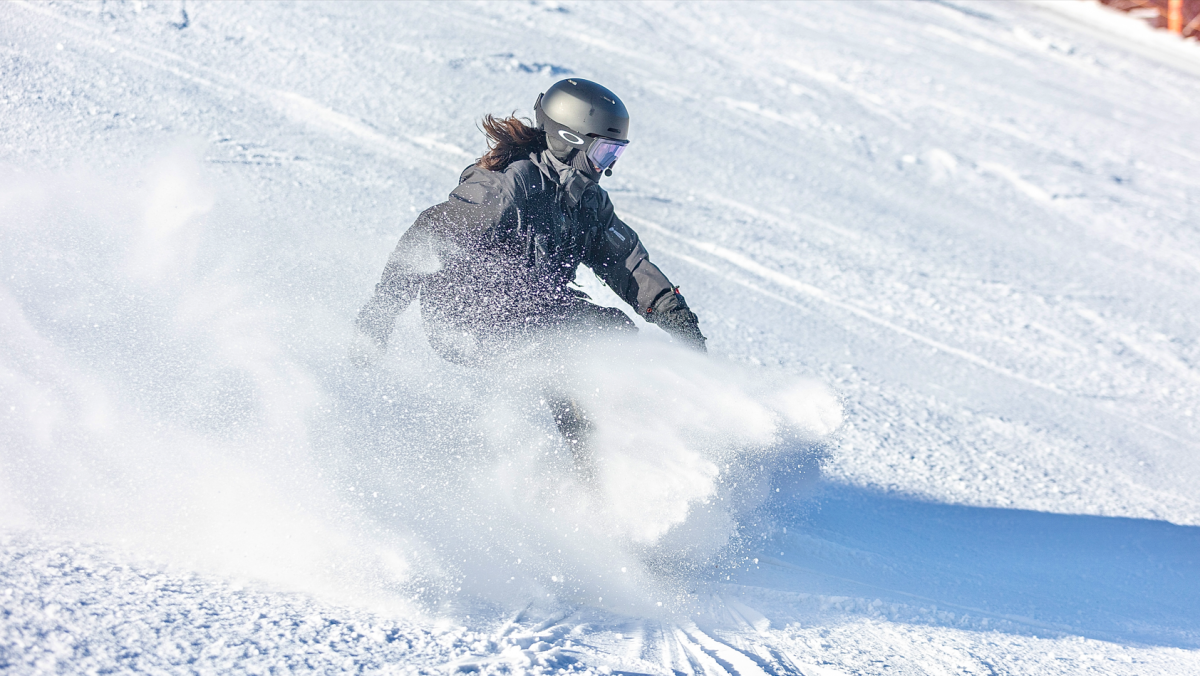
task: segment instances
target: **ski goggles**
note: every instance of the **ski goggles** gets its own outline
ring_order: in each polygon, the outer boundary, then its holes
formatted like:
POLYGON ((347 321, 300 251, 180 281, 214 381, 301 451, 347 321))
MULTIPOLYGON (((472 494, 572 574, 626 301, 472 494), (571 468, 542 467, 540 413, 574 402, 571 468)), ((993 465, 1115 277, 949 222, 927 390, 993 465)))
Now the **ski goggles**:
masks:
POLYGON ((618 140, 605 137, 595 136, 586 151, 586 155, 598 171, 604 171, 611 167, 623 153, 629 141, 625 140, 618 140))

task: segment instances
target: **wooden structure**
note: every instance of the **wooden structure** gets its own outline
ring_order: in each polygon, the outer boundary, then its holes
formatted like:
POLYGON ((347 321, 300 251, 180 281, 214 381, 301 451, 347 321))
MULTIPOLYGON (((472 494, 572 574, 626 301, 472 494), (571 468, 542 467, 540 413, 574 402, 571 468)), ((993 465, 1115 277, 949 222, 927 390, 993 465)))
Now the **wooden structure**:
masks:
POLYGON ((1153 26, 1171 31, 1185 38, 1200 39, 1200 0, 1099 0, 1104 4, 1126 12, 1138 11, 1150 13, 1144 18, 1153 26))

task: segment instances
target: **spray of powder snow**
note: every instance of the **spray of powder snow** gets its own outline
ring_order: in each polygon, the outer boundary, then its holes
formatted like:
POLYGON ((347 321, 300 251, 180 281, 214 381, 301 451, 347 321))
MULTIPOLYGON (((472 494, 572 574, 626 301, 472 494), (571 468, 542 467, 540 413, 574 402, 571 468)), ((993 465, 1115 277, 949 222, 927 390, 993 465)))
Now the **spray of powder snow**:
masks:
POLYGON ((218 199, 185 153, 162 160, 131 186, 118 188, 84 176, 32 178, 9 174, 0 190, 0 398, 0 508, 4 525, 121 544, 133 551, 197 569, 258 579, 275 585, 378 606, 448 610, 472 598, 507 604, 547 598, 645 612, 680 606, 687 579, 728 549, 743 516, 804 469, 811 474, 813 445, 841 422, 837 399, 817 384, 737 366, 647 339, 597 344, 548 343, 525 358, 485 372, 448 365, 429 351, 414 310, 402 315, 390 356, 371 370, 354 369, 343 360, 361 290, 328 300, 328 280, 300 270, 283 281, 273 265, 252 265, 253 260, 302 254, 238 226, 254 216, 218 199), (544 404, 552 394, 574 398, 592 423, 592 481, 583 481, 544 404))
POLYGON ((392 524, 416 530, 435 559, 420 567, 440 594, 464 592, 508 603, 549 597, 602 605, 631 613, 686 606, 684 590, 699 569, 727 550, 743 516, 757 507, 778 488, 792 492, 799 473, 814 471, 813 443, 841 422, 838 401, 817 384, 769 375, 657 342, 640 340, 568 345, 552 340, 529 351, 540 356, 483 372, 449 366, 428 354, 413 312, 393 338, 401 353, 374 370, 349 376, 342 384, 341 414, 328 417, 326 448, 341 447, 337 479, 386 530, 392 524), (551 396, 571 396, 592 423, 590 472, 579 471, 571 447, 561 440, 546 403, 551 396), (544 356, 563 347, 560 357, 544 356))
POLYGON ((326 486, 307 429, 322 396, 301 351, 288 348, 281 317, 295 308, 266 301, 263 284, 243 273, 247 243, 230 235, 241 214, 214 214, 215 193, 203 183, 188 152, 165 158, 125 185, 113 186, 81 174, 65 177, 32 177, 11 173, 0 180, 0 342, 0 490, 5 525, 123 544, 134 552, 210 571, 269 580, 281 586, 355 598, 380 598, 371 588, 383 580, 404 584, 411 574, 404 553, 417 546, 400 531, 365 535, 355 512, 326 486))

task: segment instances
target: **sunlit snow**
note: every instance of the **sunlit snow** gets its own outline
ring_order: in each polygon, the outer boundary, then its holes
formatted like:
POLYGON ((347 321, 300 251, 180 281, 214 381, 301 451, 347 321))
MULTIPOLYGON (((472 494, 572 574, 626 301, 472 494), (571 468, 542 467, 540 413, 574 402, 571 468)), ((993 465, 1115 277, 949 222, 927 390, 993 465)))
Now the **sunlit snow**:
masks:
MULTIPOLYGON (((1091 2, 517 3, 234 3, 232 2, 0 3, 0 668, 7 673, 336 671, 793 676, 868 674, 1200 674, 1200 54, 1200 48, 1091 2), (602 186, 701 319, 711 354, 690 353, 642 321, 634 340, 546 346, 507 366, 480 372, 442 362, 426 343, 415 307, 400 317, 388 356, 369 370, 351 365, 352 323, 396 241, 420 211, 442 200, 485 145, 477 124, 483 113, 529 115, 538 92, 572 74, 600 82, 620 94, 632 114, 630 147, 602 186), (595 423, 596 477, 582 481, 542 399, 550 388, 571 393, 595 423)), ((585 269, 579 285, 603 305, 621 302, 585 269)))

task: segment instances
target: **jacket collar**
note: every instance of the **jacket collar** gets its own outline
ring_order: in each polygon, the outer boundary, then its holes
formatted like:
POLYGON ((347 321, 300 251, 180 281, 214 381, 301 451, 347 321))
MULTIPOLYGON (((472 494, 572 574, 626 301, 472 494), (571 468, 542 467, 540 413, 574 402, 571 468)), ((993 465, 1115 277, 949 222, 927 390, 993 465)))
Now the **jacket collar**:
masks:
POLYGON ((547 149, 531 156, 531 160, 538 165, 540 170, 559 185, 566 199, 567 206, 574 207, 579 204, 583 194, 595 181, 583 172, 559 160, 547 149))

